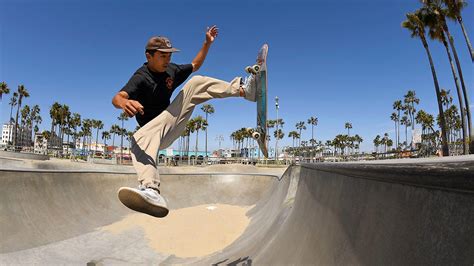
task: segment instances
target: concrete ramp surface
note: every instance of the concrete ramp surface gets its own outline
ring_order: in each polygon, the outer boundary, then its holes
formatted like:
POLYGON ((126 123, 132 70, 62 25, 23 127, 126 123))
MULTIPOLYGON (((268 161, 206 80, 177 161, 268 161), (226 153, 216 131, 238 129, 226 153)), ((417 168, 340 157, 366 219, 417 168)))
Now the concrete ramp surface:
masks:
MULTIPOLYGON (((151 223, 138 226, 140 218, 117 200, 116 191, 120 186, 136 186, 136 176, 130 173, 13 169, 0 170, 0 258, 1 264, 44 264, 111 265, 151 264, 255 265, 472 265, 474 261, 474 163, 472 156, 459 159, 375 163, 315 164, 289 167, 283 175, 267 174, 263 171, 236 171, 231 168, 221 168, 206 172, 179 173, 179 169, 162 173, 162 193, 168 199, 172 214, 205 205, 209 211, 224 206, 242 207, 248 222, 232 241, 211 253, 195 256, 181 256, 161 250, 152 244, 152 238, 162 239, 170 227, 151 223), (127 230, 113 232, 103 229, 127 221, 127 230)), ((216 222, 215 231, 209 230, 206 237, 219 237, 228 233, 219 231, 219 223, 234 223, 239 217, 221 216, 216 222)), ((202 228, 191 215, 178 227, 187 229, 202 228)))

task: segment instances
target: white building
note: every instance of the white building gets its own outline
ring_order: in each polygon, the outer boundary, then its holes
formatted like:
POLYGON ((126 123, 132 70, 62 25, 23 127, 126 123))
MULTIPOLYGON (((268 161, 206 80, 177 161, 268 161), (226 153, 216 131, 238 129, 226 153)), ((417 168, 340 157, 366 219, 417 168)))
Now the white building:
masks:
POLYGON ((61 139, 57 136, 55 134, 50 136, 50 139, 48 140, 44 138, 42 133, 37 133, 35 134, 34 145, 34 153, 41 154, 47 154, 47 150, 50 149, 58 149, 61 139))
MULTIPOLYGON (((23 127, 23 128, 18 130, 17 133, 17 146, 21 146, 28 147, 32 145, 32 131, 31 129, 27 127, 23 127)), ((4 146, 11 145, 13 144, 14 130, 14 123, 7 123, 3 125, 2 130, 2 135, 1 144, 4 146)))

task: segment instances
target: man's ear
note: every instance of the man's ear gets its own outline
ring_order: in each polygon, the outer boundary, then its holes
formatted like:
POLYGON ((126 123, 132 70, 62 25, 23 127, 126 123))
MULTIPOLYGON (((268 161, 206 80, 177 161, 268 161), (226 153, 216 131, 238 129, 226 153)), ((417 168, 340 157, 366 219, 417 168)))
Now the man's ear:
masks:
POLYGON ((151 54, 147 52, 145 52, 146 57, 147 61, 151 60, 152 58, 151 54))

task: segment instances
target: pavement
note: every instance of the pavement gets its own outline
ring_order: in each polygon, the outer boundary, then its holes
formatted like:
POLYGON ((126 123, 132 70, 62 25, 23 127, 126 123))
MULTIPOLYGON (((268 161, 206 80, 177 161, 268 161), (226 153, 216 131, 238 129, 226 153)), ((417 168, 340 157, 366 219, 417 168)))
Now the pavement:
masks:
MULTIPOLYGON (((150 246, 143 231, 139 227, 117 234, 100 229, 123 219, 133 213, 117 201, 116 190, 122 186, 136 186, 136 178, 132 168, 55 162, 40 162, 0 159, 0 265, 34 264, 105 265, 155 264, 246 265, 425 265, 473 265, 474 258, 474 156, 463 156, 456 158, 376 162, 303 164, 285 169, 263 168, 239 165, 220 165, 209 167, 161 168, 162 193, 168 200, 171 211, 208 204, 225 204, 235 206, 251 207, 246 214, 250 220, 248 226, 235 241, 223 249, 202 257, 183 258, 157 251, 150 246)), ((194 226, 192 220, 185 226, 194 226)))

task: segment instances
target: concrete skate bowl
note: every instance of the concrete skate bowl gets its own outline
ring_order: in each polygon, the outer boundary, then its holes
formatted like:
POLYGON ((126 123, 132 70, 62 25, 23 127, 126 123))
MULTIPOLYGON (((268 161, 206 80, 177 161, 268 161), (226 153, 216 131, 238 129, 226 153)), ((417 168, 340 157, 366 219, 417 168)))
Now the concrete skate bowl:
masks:
MULTIPOLYGON (((270 175, 245 173, 162 174, 162 193, 168 198, 172 213, 188 207, 216 203, 250 207, 246 214, 250 222, 236 240, 219 250, 204 256, 186 258, 159 252, 149 247, 147 237, 139 229, 115 234, 98 229, 121 220, 132 213, 116 200, 116 188, 126 185, 133 186, 137 183, 133 174, 60 171, 4 171, 0 173, 1 216, 0 261, 7 264, 87 264, 94 265, 141 264, 290 265, 472 265, 474 257, 474 162, 470 156, 467 160, 384 164, 326 164, 291 166, 280 178, 270 175)), ((191 219, 187 226, 194 226, 191 219)), ((215 235, 224 233, 216 230, 215 235)))

